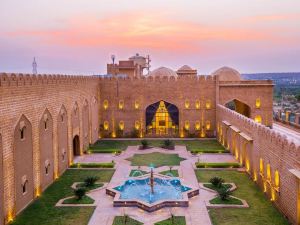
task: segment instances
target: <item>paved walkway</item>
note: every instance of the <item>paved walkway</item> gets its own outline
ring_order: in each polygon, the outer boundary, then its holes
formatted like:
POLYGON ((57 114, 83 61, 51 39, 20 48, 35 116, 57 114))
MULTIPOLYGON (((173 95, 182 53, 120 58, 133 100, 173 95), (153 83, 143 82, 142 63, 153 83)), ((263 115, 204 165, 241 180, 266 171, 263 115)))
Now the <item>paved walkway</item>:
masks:
POLYGON ((275 123, 273 123, 273 130, 274 130, 286 136, 292 140, 296 143, 300 143, 300 132, 296 131, 297 130, 290 129, 288 128, 275 123))
MULTIPOLYGON (((97 206, 90 220, 88 225, 111 225, 113 221, 114 216, 122 215, 126 214, 135 219, 142 222, 146 225, 152 225, 159 221, 169 218, 171 214, 178 216, 185 216, 187 225, 211 225, 210 219, 205 202, 212 198, 215 194, 200 188, 200 195, 191 198, 189 207, 183 208, 185 207, 164 208, 155 212, 149 213, 141 209, 130 207, 113 207, 113 198, 105 194, 105 189, 103 189, 89 194, 95 201, 97 206)), ((113 159, 116 163, 116 170, 108 186, 109 187, 114 187, 126 180, 129 176, 131 170, 138 167, 130 166, 130 162, 125 159, 131 157, 135 154, 145 154, 155 152, 159 152, 167 154, 177 154, 181 157, 187 159, 180 162, 180 166, 174 166, 173 169, 178 169, 179 176, 183 181, 191 186, 199 187, 199 184, 195 175, 193 165, 199 159, 187 151, 185 146, 176 146, 174 150, 167 150, 159 148, 153 148, 146 150, 138 150, 138 146, 130 146, 120 156, 114 156, 111 154, 98 154, 84 155, 76 158, 74 162, 111 162, 113 159)), ((201 161, 214 162, 229 162, 234 161, 234 158, 228 154, 201 154, 201 161)), ((165 167, 154 168, 154 172, 160 172, 170 169, 166 165, 165 167)), ((141 170, 149 171, 149 167, 141 167, 141 170)))

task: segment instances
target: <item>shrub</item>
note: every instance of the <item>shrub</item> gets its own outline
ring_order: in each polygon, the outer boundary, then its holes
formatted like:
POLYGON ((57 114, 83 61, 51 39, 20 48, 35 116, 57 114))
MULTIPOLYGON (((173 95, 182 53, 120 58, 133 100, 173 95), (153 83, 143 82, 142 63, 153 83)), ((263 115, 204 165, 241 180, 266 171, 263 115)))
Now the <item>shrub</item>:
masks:
POLYGON ((145 149, 149 147, 149 145, 148 141, 144 139, 145 140, 141 140, 142 149, 145 149))
POLYGON ((130 134, 130 138, 138 138, 139 136, 139 130, 138 130, 134 128, 131 132, 130 134))
POLYGON ((223 179, 219 177, 213 177, 210 179, 210 183, 214 186, 220 188, 224 182, 224 179, 223 179))
POLYGON ((170 149, 174 149, 174 145, 175 146, 173 142, 171 140, 167 139, 165 140, 164 140, 163 144, 163 148, 170 149))
POLYGON ((80 200, 84 197, 86 193, 86 189, 84 188, 78 188, 74 190, 74 193, 78 200, 80 200))
POLYGON ((216 191, 218 191, 218 195, 222 201, 228 200, 232 192, 231 192, 229 188, 221 188, 216 191))
POLYGON ((88 177, 84 180, 84 182, 86 187, 90 187, 94 186, 95 182, 100 179, 96 176, 90 176, 88 177))
POLYGON ((196 163, 196 167, 199 168, 240 168, 240 164, 238 163, 232 162, 234 163, 204 163, 198 162, 200 163, 196 163))

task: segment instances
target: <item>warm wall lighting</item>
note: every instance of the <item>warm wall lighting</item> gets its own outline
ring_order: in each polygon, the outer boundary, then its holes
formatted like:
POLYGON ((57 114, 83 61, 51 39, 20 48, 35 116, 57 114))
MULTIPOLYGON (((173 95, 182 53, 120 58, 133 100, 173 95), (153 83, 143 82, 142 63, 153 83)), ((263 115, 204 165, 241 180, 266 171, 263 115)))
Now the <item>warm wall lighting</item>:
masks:
POLYGON ((140 129, 140 122, 139 121, 135 121, 135 129, 138 130, 140 129))
POLYGON ((104 100, 103 103, 103 108, 106 110, 108 107, 108 100, 104 100))
POLYGON ((135 109, 139 109, 140 104, 139 103, 138 101, 135 101, 134 105, 135 109))
POLYGON ((262 122, 262 117, 260 115, 256 115, 255 118, 255 122, 260 123, 262 122))
POLYGON ((190 126, 190 125, 189 121, 185 121, 185 125, 184 126, 186 130, 189 130, 190 126))
POLYGON ((103 128, 104 126, 104 130, 108 130, 109 128, 109 122, 108 121, 104 121, 103 128))
POLYGON ((201 132, 200 137, 203 138, 205 137, 205 133, 204 129, 201 129, 201 132))
POLYGON ((257 98, 255 104, 256 108, 258 108, 258 110, 261 106, 261 102, 260 98, 257 98))
POLYGON ((264 165, 263 160, 264 159, 260 158, 260 174, 263 174, 264 169, 264 165))
POLYGON ((58 172, 55 172, 54 175, 54 179, 58 179, 59 177, 58 172))
POLYGON ((206 109, 211 109, 211 102, 212 101, 208 100, 206 102, 206 109))
POLYGON ((195 105, 196 109, 200 109, 200 101, 198 100, 196 100, 195 105))
POLYGON ((117 132, 113 131, 111 136, 113 137, 111 138, 116 138, 116 133, 117 132))
POLYGON ((253 179, 256 183, 257 179, 257 175, 255 171, 254 171, 253 175, 253 179))
POLYGON ((267 180, 270 181, 271 181, 271 169, 270 164, 267 164, 267 180))
POLYGON ((249 172, 250 170, 250 163, 248 159, 246 159, 246 171, 249 172))
POLYGON ((188 109, 190 108, 190 104, 189 100, 185 100, 185 108, 188 109))
POLYGON ((14 219, 13 212, 11 211, 9 211, 7 216, 7 220, 8 222, 12 222, 14 219))
POLYGON ((35 192, 35 196, 38 197, 40 196, 41 192, 40 191, 40 187, 37 187, 35 192))
POLYGON ((119 109, 123 109, 124 107, 124 101, 123 100, 119 100, 119 109))
POLYGON ((280 182, 280 178, 278 170, 276 170, 275 173, 275 187, 278 188, 279 188, 280 182))
POLYGON ((211 125, 210 121, 206 121, 206 130, 210 130, 211 129, 211 125))
POLYGON ((200 130, 201 125, 200 127, 200 121, 196 121, 195 124, 195 128, 196 130, 200 130))
POLYGON ((275 201, 276 199, 276 193, 274 189, 271 189, 271 201, 275 201))
POLYGON ((125 121, 120 121, 119 124, 119 128, 120 130, 124 130, 124 125, 125 127, 124 122, 125 121))
POLYGON ((267 183, 265 181, 263 184, 263 191, 266 192, 267 192, 267 183))

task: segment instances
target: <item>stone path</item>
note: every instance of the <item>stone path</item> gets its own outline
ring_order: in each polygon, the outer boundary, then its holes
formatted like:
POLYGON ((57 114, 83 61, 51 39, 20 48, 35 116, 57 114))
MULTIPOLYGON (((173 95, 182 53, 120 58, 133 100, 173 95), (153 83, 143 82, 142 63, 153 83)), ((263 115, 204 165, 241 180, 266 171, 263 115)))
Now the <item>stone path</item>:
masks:
MULTIPOLYGON (((200 195, 191 198, 189 207, 182 207, 166 208, 150 213, 137 208, 129 207, 113 207, 113 198, 105 194, 105 189, 104 189, 90 193, 90 196, 94 199, 97 206, 90 220, 88 225, 111 225, 113 221, 114 216, 120 216, 126 214, 134 219, 142 222, 146 225, 152 225, 157 222, 169 218, 171 214, 178 216, 185 216, 187 225, 212 225, 205 203, 216 194, 200 188, 200 195)), ((155 147, 147 150, 138 150, 138 146, 129 146, 121 155, 117 156, 110 154, 95 154, 79 156, 73 161, 78 162, 111 162, 113 159, 116 163, 116 170, 108 186, 109 187, 114 187, 125 181, 129 176, 131 170, 138 167, 130 166, 130 162, 125 159, 131 157, 135 154, 145 154, 155 152, 159 152, 167 154, 177 154, 181 157, 187 159, 180 162, 180 166, 174 166, 173 169, 178 169, 179 176, 183 181, 191 186, 200 187, 194 172, 194 163, 199 159, 187 151, 185 146, 176 146, 174 150, 167 150, 155 147)), ((234 158, 228 154, 201 154, 201 161, 214 162, 229 162, 234 161, 234 158)), ((170 169, 166 166, 164 167, 155 168, 154 172, 160 172, 170 169)), ((141 167, 141 170, 147 171, 151 170, 147 167, 141 167)))

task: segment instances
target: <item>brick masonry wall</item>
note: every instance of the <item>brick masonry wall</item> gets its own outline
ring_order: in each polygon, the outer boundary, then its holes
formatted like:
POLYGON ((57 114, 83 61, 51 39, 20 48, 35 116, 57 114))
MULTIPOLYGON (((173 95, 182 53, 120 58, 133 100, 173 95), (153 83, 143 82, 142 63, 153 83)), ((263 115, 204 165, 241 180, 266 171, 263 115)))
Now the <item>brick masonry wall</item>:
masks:
POLYGON ((28 200, 17 209, 15 203, 16 202, 15 195, 16 188, 15 171, 15 165, 23 165, 26 169, 26 161, 16 158, 15 153, 19 136, 19 125, 22 120, 28 119, 28 127, 32 127, 32 148, 26 149, 25 147, 23 154, 32 154, 33 158, 33 176, 34 190, 27 190, 37 195, 41 190, 42 181, 45 180, 44 189, 56 177, 63 172, 66 167, 58 160, 62 160, 62 149, 67 146, 66 153, 67 161, 72 162, 73 154, 72 146, 73 136, 79 133, 80 141, 80 148, 81 152, 86 148, 88 144, 96 141, 98 137, 98 103, 99 79, 94 77, 74 76, 46 75, 1 74, 0 75, 0 137, 2 137, 2 146, 1 148, 3 159, 3 176, 4 198, 5 205, 4 212, 4 216, 8 219, 29 203, 28 200), (40 178, 42 177, 41 169, 44 169, 46 159, 50 160, 50 170, 52 178, 49 180, 40 178), (50 121, 48 129, 53 130, 48 134, 44 132, 41 121, 45 119, 44 115, 46 110, 49 115, 50 121), (79 123, 75 127, 72 118, 74 107, 77 107, 78 119, 79 123), (61 109, 65 109, 65 123, 68 125, 63 128, 59 123, 62 114, 61 109), (51 157, 47 156, 49 149, 44 148, 50 140, 53 146, 51 157), (58 136, 58 129, 61 135, 63 131, 68 133, 62 137, 58 136), (61 163, 60 170, 58 170, 59 161, 61 163), (59 145, 64 147, 59 149, 59 145))
POLYGON ((119 121, 124 121, 125 125, 124 131, 128 133, 132 131, 134 128, 135 121, 139 121, 144 132, 146 128, 146 108, 152 104, 162 100, 171 103, 178 107, 179 111, 179 128, 182 130, 185 121, 190 121, 190 132, 195 133, 195 122, 199 121, 203 127, 208 119, 211 123, 210 134, 215 130, 215 77, 209 76, 205 78, 205 76, 200 76, 198 77, 180 77, 176 79, 173 77, 166 77, 162 78, 158 77, 152 78, 153 77, 139 79, 129 78, 103 78, 100 82, 100 98, 101 102, 100 107, 100 124, 107 120, 109 123, 109 128, 110 132, 116 131, 118 128, 119 121), (119 109, 119 100, 124 100, 124 109, 119 109), (211 109, 206 109, 205 105, 207 100, 210 100, 211 104, 211 109), (103 104, 106 99, 108 102, 108 108, 105 110, 103 104), (198 110, 195 105, 196 101, 200 101, 200 107, 198 110), (185 103, 187 99, 189 102, 189 108, 186 110, 185 103), (138 109, 135 109, 135 102, 138 102, 139 106, 138 109))
MULTIPOLYGON (((249 173, 261 188, 263 191, 265 188, 266 195, 271 199, 273 190, 274 204, 295 224, 297 224, 297 214, 299 213, 297 207, 299 199, 297 198, 299 192, 298 187, 298 180, 293 174, 288 171, 291 169, 300 169, 300 143, 295 143, 285 135, 282 135, 271 129, 239 114, 218 104, 217 109, 217 122, 222 130, 222 135, 219 130, 218 136, 223 135, 218 138, 228 143, 232 142, 233 131, 225 132, 226 128, 222 122, 225 121, 236 127, 242 132, 251 137, 253 141, 246 150, 245 158, 250 161, 249 173), (279 188, 279 192, 274 191, 275 177, 275 171, 279 172, 280 181, 279 188), (271 180, 269 183, 266 179, 267 175, 267 164, 269 164, 271 169, 271 180), (263 171, 260 175, 260 159, 263 160, 263 171)), ((232 149, 234 148, 231 143, 229 145, 231 152, 240 151, 243 149, 236 139, 237 145, 237 149, 232 149)), ((238 161, 240 156, 238 156, 238 161)))

